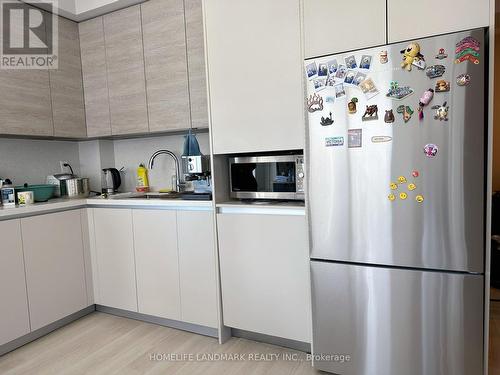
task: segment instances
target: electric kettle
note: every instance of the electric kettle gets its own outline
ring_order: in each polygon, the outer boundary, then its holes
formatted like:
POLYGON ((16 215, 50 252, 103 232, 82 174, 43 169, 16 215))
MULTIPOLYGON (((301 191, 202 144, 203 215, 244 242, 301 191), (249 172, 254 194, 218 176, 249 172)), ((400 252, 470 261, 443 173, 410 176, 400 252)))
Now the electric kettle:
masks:
POLYGON ((115 168, 106 168, 102 170, 103 174, 102 179, 102 193, 107 194, 113 194, 117 193, 119 188, 121 184, 121 179, 120 172, 115 168))

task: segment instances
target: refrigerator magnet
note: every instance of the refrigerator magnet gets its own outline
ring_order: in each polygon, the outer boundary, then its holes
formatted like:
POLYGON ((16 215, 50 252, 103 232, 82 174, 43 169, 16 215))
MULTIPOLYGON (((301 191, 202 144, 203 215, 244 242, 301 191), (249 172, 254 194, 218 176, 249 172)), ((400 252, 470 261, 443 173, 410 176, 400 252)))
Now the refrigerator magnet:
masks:
POLYGON ((346 96, 345 88, 344 87, 343 83, 340 83, 334 86, 335 90, 335 94, 336 98, 340 98, 346 96))
POLYGON ((416 189, 416 185, 413 183, 409 183, 407 187, 409 191, 412 191, 416 189))
POLYGON ((457 85, 461 86, 465 86, 469 84, 471 80, 471 78, 469 74, 461 74, 456 77, 456 79, 457 85))
POLYGON ((328 86, 333 87, 335 85, 336 81, 334 76, 332 75, 331 75, 326 79, 325 83, 327 87, 328 86))
POLYGON ((417 67, 420 70, 424 70, 426 67, 426 63, 424 59, 415 59, 412 64, 412 65, 417 67))
POLYGON ((311 80, 316 77, 318 73, 316 63, 314 62, 307 64, 305 68, 307 76, 308 79, 311 80))
POLYGON ((407 193, 403 192, 402 191, 399 195, 399 198, 402 200, 406 200, 408 196, 407 193))
POLYGON ((360 68, 363 69, 370 69, 372 58, 372 56, 368 55, 362 55, 360 63, 360 68))
POLYGON ((396 190, 398 189, 398 185, 396 183, 392 182, 391 181, 390 188, 392 190, 396 190))
POLYGON ((431 79, 440 77, 445 73, 446 69, 444 65, 433 65, 426 69, 426 73, 427 77, 431 79))
POLYGON ((438 51, 437 55, 435 57, 436 59, 441 60, 446 58, 449 56, 446 53, 444 48, 440 48, 438 51))
POLYGON ((410 87, 408 86, 399 86, 398 82, 394 81, 391 81, 389 90, 385 96, 392 99, 401 100, 412 94, 413 94, 414 90, 410 87))
POLYGON ((424 92, 421 97, 420 97, 418 110, 419 114, 419 120, 423 120, 424 116, 424 112, 423 111, 424 107, 428 105, 433 98, 434 94, 434 89, 430 88, 424 92))
POLYGON ((395 117, 392 109, 388 110, 385 110, 384 121, 386 123, 394 123, 395 119, 395 117))
POLYGON ((357 86, 359 86, 361 82, 363 82, 366 78, 366 74, 361 72, 357 72, 357 73, 352 83, 357 86))
POLYGON ((366 100, 370 100, 371 99, 379 93, 379 92, 374 82, 371 78, 367 78, 360 82, 358 86, 361 90, 365 96, 366 100))
POLYGON ((403 61, 401 63, 401 68, 408 70, 406 71, 411 71, 414 61, 423 60, 424 60, 424 56, 420 53, 420 45, 416 42, 412 42, 404 49, 399 52, 403 55, 402 57, 403 61))
POLYGON ((439 93, 442 92, 446 92, 450 91, 450 82, 445 80, 437 80, 435 86, 435 92, 439 93))
POLYGON ((397 198, 396 197, 395 195, 391 193, 391 194, 388 195, 388 199, 391 201, 393 201, 397 198))
POLYGON ((347 105, 348 107, 348 113, 351 114, 355 114, 357 111, 357 107, 356 102, 357 104, 358 100, 356 97, 353 97, 350 102, 349 101, 347 105))
POLYGON ((325 146, 328 147, 343 146, 344 144, 344 137, 340 136, 335 136, 337 137, 326 137, 325 140, 325 146))
POLYGON ((367 104, 366 109, 362 117, 363 122, 364 121, 371 120, 378 120, 378 106, 376 105, 368 105, 367 104))
POLYGON ((308 112, 310 113, 314 113, 314 112, 323 110, 323 99, 320 95, 315 93, 315 94, 310 95, 308 99, 307 100, 307 104, 308 112))
POLYGON ((383 50, 379 52, 379 60, 381 64, 386 64, 388 61, 388 54, 387 50, 383 50))
POLYGON ((334 122, 333 118, 332 117, 332 112, 330 112, 329 115, 329 117, 321 117, 320 124, 323 126, 328 126, 333 124, 334 122))
POLYGON ((434 158, 437 154, 438 150, 438 146, 434 144, 426 144, 424 147, 424 153, 427 157, 432 158, 434 158))
POLYGON ((335 75, 335 77, 341 80, 343 80, 344 79, 347 72, 347 67, 344 65, 340 64, 338 67, 337 71, 335 75))
POLYGON ((391 136, 373 136, 371 139, 372 143, 382 143, 389 142, 393 139, 392 138, 391 136))
POLYGON ((348 70, 345 76, 344 81, 345 84, 354 84, 354 80, 356 75, 356 71, 352 70, 348 70))
POLYGON ((352 129, 348 130, 348 148, 357 148, 362 147, 362 129, 352 129))
POLYGON ((334 59, 328 62, 327 62, 329 74, 330 76, 334 76, 336 73, 338 69, 338 64, 336 59, 334 59))
POLYGON ((411 118, 414 112, 412 108, 409 106, 401 105, 397 107, 397 113, 402 114, 403 119, 406 124, 411 118))
POLYGON ((347 56, 344 60, 345 60, 345 63, 348 69, 353 69, 357 68, 357 65, 356 60, 354 55, 349 55, 351 56, 347 56))
POLYGON ((424 197, 421 195, 417 195, 415 198, 415 199, 418 203, 422 203, 424 201, 424 197))
POLYGON ((318 77, 322 77, 326 78, 328 75, 328 67, 326 63, 320 63, 318 66, 318 77))
POLYGON ((332 96, 328 96, 325 98, 325 102, 328 103, 334 103, 335 99, 336 98, 332 96))
POLYGON ((434 119, 441 121, 448 121, 448 118, 449 106, 447 106, 447 102, 444 102, 443 105, 436 105, 430 108, 437 110, 436 111, 434 117, 434 119))
POLYGON ((403 184, 407 182, 407 181, 406 177, 402 176, 399 176, 398 178, 398 182, 401 184, 403 184))
POLYGON ((419 172, 417 170, 413 170, 415 171, 412 171, 412 175, 414 178, 418 178, 419 176, 419 172))
POLYGON ((323 90, 326 86, 326 79, 320 78, 315 78, 317 79, 313 79, 314 89, 317 92, 323 90))

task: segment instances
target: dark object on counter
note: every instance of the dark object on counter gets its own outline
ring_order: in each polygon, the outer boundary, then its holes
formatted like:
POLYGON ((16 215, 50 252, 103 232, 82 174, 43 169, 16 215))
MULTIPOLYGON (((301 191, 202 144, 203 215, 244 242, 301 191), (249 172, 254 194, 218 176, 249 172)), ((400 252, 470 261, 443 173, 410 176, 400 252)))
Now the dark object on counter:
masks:
POLYGON ((34 197, 34 202, 45 202, 54 197, 55 193, 56 185, 47 184, 33 185, 29 185, 26 183, 22 186, 16 186, 15 189, 16 192, 33 191, 34 197))
POLYGON ((113 194, 117 193, 119 188, 121 185, 121 179, 120 172, 115 168, 106 168, 102 170, 104 174, 102 183, 102 193, 109 194, 113 194))
POLYGON ((191 200, 208 201, 212 200, 212 193, 198 193, 190 192, 188 193, 181 193, 181 199, 187 200, 191 200))

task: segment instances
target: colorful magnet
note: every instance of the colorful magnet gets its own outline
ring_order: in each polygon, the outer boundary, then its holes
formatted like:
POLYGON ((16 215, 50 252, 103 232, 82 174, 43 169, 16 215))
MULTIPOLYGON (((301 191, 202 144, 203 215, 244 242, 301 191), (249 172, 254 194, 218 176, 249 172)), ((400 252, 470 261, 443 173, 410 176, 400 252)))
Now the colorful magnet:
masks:
POLYGON ((378 106, 376 105, 367 105, 366 108, 365 112, 362 117, 363 122, 364 121, 371 120, 377 120, 378 118, 378 106))
POLYGON ((424 146, 424 153, 427 157, 432 158, 436 156, 438 151, 438 146, 434 144, 428 144, 424 146))
POLYGON ((412 176, 415 178, 419 177, 419 172, 417 170, 413 170, 415 171, 412 171, 412 176))
POLYGON ((391 136, 373 136, 371 139, 372 143, 382 143, 389 142, 393 139, 392 138, 391 136))
POLYGON ((426 69, 426 75, 431 79, 435 78, 440 77, 444 74, 446 69, 444 65, 433 65, 426 69))
POLYGON ((321 117, 320 124, 323 126, 328 126, 333 124, 334 122, 333 118, 332 117, 332 112, 330 112, 329 115, 329 117, 321 117))
POLYGON ((348 132, 348 148, 357 148, 362 147, 362 129, 349 129, 348 132))
POLYGON ((379 60, 381 64, 386 64, 388 61, 388 54, 387 50, 381 50, 379 54, 379 60))
POLYGON ((402 58, 403 60, 401 64, 401 68, 408 70, 406 71, 411 71, 414 61, 424 60, 424 56, 420 53, 420 45, 415 42, 411 42, 406 48, 406 49, 400 51, 400 52, 403 56, 402 58))
POLYGON ((379 92, 374 82, 371 78, 367 78, 360 82, 358 86, 364 94, 367 101, 371 99, 379 93, 379 92))
POLYGON ((424 92, 421 97, 420 97, 418 110, 419 114, 419 120, 423 120, 424 117, 423 108, 429 104, 432 99, 434 95, 434 90, 430 88, 424 92))
POLYGON ((407 193, 403 192, 402 191, 399 195, 400 199, 402 200, 406 200, 408 196, 407 193))
POLYGON ((439 93, 440 92, 446 92, 450 91, 450 82, 445 80, 437 80, 435 86, 435 92, 439 93))
POLYGON ((325 145, 326 147, 343 146, 344 144, 344 137, 338 136, 336 137, 326 137, 325 140, 325 145))
POLYGON ((409 106, 400 105, 397 109, 397 113, 402 114, 404 122, 407 123, 411 118, 414 112, 412 108, 409 106))
POLYGON ((335 99, 333 96, 329 96, 325 98, 326 103, 334 103, 335 99))
POLYGON ((388 110, 385 110, 384 121, 386 123, 394 123, 395 119, 395 117, 392 109, 388 110))
POLYGON ((434 116, 434 119, 442 121, 448 121, 448 118, 449 106, 447 106, 447 102, 444 102, 443 105, 436 105, 430 108, 437 110, 434 116))
POLYGON ((416 66, 419 70, 424 70, 426 68, 426 64, 425 60, 421 59, 415 59, 412 64, 412 65, 416 66))
POLYGON ((398 82, 394 81, 390 82, 390 87, 388 92, 386 95, 387 97, 398 100, 401 100, 412 94, 413 94, 414 90, 408 86, 399 86, 398 82))
POLYGON ((469 84, 471 80, 471 78, 469 74, 459 74, 456 79, 457 85, 461 86, 465 86, 469 84))
POLYGON ((393 201, 397 198, 396 197, 395 195, 391 193, 391 194, 388 195, 388 199, 391 201, 393 201))
POLYGON ((359 100, 355 97, 353 97, 350 102, 349 101, 347 105, 348 107, 348 112, 351 114, 353 114, 357 112, 357 108, 356 104, 358 101, 359 100))
POLYGON ((479 61, 480 55, 480 43, 474 38, 469 36, 463 39, 458 43, 456 44, 455 55, 455 63, 457 64, 466 61, 470 61, 475 64, 479 64, 480 60, 479 61))
POLYGON ((398 186, 396 183, 392 182, 390 185, 391 190, 397 190, 398 186))
POLYGON ((436 54, 435 58, 441 60, 446 58, 449 56, 445 53, 445 49, 444 48, 440 48, 437 55, 436 54))
POLYGON ((398 182, 401 184, 403 184, 407 182, 407 179, 403 176, 399 176, 398 178, 398 182))
POLYGON ((415 198, 415 199, 418 203, 422 203, 424 201, 424 197, 421 195, 417 195, 415 198))
POLYGON ((416 189, 416 185, 413 183, 409 183, 407 187, 409 191, 412 191, 416 189))
POLYGON ((313 113, 317 111, 323 110, 323 98, 318 94, 313 94, 312 96, 311 94, 307 100, 307 105, 308 111, 309 113, 313 113))
POLYGON ((370 69, 372 58, 372 56, 368 55, 362 55, 359 68, 360 67, 362 69, 370 69))

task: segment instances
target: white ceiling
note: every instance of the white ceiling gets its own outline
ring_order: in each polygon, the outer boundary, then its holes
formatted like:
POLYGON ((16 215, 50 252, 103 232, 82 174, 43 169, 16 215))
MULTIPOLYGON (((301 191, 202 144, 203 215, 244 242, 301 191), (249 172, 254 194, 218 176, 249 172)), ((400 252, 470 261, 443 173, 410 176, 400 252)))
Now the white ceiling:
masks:
MULTIPOLYGON (((148 0, 58 0, 58 14, 66 18, 79 22, 92 18, 120 9, 143 2, 148 0)), ((44 8, 43 4, 38 3, 42 0, 21 0, 39 7, 44 8)))

